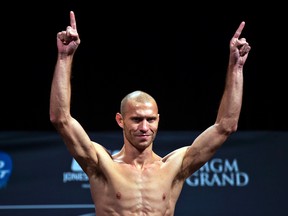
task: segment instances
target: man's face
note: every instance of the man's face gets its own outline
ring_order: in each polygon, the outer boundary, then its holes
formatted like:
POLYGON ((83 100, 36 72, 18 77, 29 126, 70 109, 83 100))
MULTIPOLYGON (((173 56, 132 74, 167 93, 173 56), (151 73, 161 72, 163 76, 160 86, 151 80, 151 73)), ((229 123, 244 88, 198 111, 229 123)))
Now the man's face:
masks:
POLYGON ((137 102, 133 101, 133 102, 127 104, 127 107, 125 115, 123 118, 123 128, 125 137, 131 145, 140 150, 144 150, 144 149, 152 144, 156 136, 158 128, 159 118, 158 109, 156 104, 150 102, 142 103, 137 102))

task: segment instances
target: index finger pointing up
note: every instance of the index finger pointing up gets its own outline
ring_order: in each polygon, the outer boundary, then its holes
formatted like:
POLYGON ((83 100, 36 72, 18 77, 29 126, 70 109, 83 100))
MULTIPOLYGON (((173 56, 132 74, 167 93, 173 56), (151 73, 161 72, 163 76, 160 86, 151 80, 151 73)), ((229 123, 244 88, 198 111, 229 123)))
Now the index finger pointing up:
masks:
MULTIPOLYGON (((240 24, 233 37, 234 38, 238 39, 241 34, 243 29, 245 25, 245 23, 243 20, 240 24)), ((76 24, 75 25, 76 27, 76 24)))
POLYGON ((70 24, 73 29, 74 29, 78 28, 76 26, 76 22, 75 15, 73 11, 70 11, 70 24))

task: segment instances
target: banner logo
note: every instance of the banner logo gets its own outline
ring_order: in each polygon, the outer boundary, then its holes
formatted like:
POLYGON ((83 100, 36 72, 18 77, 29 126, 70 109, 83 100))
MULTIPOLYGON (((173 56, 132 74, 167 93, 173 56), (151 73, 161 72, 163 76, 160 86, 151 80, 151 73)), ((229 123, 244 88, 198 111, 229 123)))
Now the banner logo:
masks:
POLYGON ((237 159, 230 160, 228 159, 214 158, 206 163, 197 171, 190 176, 186 181, 189 186, 194 187, 198 186, 202 187, 206 186, 210 187, 219 186, 233 186, 240 187, 247 186, 249 182, 249 175, 239 169, 239 167, 237 159))
POLYGON ((10 156, 4 152, 1 152, 0 150, 0 189, 5 187, 7 184, 11 175, 12 171, 12 161, 10 156))

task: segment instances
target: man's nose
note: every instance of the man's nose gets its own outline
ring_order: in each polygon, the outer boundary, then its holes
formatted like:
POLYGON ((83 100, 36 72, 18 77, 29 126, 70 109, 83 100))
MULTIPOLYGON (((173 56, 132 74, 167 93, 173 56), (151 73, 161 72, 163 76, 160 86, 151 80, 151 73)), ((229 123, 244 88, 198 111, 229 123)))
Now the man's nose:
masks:
POLYGON ((140 127, 140 129, 146 131, 149 129, 149 122, 145 119, 141 122, 140 127))

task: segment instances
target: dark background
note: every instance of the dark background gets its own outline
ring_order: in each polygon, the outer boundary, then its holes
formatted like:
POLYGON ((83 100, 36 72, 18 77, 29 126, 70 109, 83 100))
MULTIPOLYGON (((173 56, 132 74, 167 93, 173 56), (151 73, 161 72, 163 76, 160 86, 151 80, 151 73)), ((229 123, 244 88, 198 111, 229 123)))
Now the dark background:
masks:
POLYGON ((68 1, 43 1, 34 3, 11 2, 2 7, 2 22, 1 27, 2 43, 1 94, 1 130, 54 130, 49 121, 49 96, 52 77, 57 55, 56 40, 57 32, 65 29, 69 22, 69 11, 74 9, 81 42, 76 54, 73 69, 72 113, 87 130, 95 131, 119 129, 114 118, 119 108, 120 101, 128 92, 138 89, 142 89, 153 95, 158 102, 161 116, 160 130, 202 130, 211 125, 216 117, 218 105, 222 94, 229 53, 229 41, 243 19, 247 23, 241 36, 246 38, 252 48, 244 69, 244 89, 243 106, 239 124, 239 130, 287 130, 287 42, 286 25, 287 16, 284 11, 284 7, 275 3, 257 5, 253 9, 249 3, 242 2, 226 5, 213 5, 206 2, 202 5, 160 4, 141 2, 135 4, 68 1))

